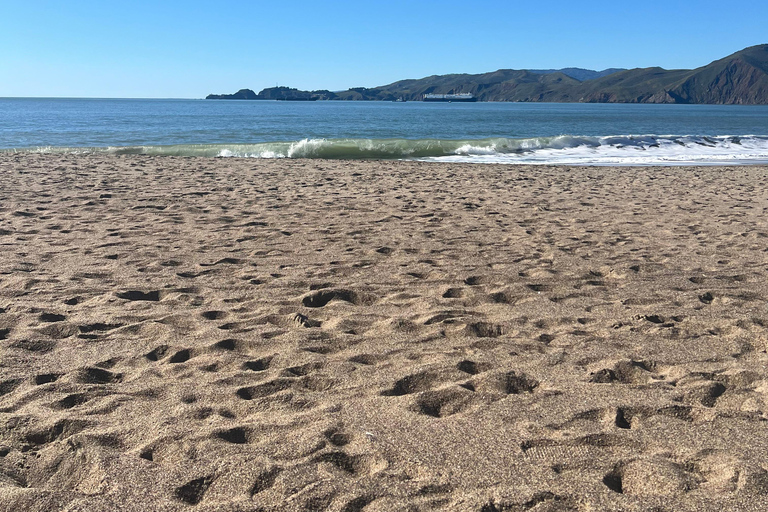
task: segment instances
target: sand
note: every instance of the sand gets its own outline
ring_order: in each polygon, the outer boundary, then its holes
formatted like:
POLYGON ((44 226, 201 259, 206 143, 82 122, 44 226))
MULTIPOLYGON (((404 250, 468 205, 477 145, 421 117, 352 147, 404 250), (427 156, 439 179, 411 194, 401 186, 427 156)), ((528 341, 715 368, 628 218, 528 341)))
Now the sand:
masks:
POLYGON ((768 167, 590 168, 493 166, 407 162, 277 161, 130 156, 3 155, 0 165, 0 511, 394 511, 687 511, 766 510, 768 506, 768 302, 768 167))

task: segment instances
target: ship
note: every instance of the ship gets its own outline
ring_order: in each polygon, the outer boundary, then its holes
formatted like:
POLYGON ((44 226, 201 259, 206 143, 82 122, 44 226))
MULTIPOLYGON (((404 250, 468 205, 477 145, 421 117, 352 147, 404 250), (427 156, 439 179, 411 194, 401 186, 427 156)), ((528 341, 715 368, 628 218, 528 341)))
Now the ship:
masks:
POLYGON ((445 94, 437 94, 429 93, 423 95, 423 101, 428 102, 476 102, 477 98, 473 94, 469 93, 445 94))

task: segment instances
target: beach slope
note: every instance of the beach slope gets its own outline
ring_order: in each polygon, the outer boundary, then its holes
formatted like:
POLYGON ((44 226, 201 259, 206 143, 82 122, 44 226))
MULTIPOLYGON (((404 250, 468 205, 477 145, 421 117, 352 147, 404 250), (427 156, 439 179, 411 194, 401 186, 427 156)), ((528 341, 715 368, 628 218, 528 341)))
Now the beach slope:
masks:
POLYGON ((0 163, 0 511, 255 511, 532 511, 765 510, 768 506, 768 424, 766 415, 768 326, 768 167, 611 168, 494 166, 386 161, 249 160, 130 156, 4 154, 0 163))

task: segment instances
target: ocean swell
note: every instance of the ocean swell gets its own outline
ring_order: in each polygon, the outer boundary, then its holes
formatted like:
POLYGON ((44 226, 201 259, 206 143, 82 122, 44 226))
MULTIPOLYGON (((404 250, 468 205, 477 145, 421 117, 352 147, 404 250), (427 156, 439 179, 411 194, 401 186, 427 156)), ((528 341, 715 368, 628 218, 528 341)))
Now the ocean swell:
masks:
POLYGON ((580 136, 562 135, 553 137, 515 138, 492 138, 472 140, 413 139, 307 139, 289 142, 272 142, 249 144, 199 144, 156 146, 103 147, 89 148, 43 147, 20 150, 5 150, 4 152, 21 152, 83 154, 128 154, 215 157, 232 157, 274 159, 280 158, 351 159, 411 159, 431 161, 531 164, 612 165, 645 165, 712 164, 728 163, 733 164, 768 163, 768 136, 756 135, 731 136, 651 135, 580 136))

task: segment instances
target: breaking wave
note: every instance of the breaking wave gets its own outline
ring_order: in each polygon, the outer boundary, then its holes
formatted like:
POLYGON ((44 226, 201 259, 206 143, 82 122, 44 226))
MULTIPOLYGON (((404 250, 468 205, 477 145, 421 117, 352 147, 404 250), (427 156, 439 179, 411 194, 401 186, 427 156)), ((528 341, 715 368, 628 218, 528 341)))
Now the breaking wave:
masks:
POLYGON ((768 136, 757 135, 729 136, 624 135, 599 137, 562 135, 553 137, 517 138, 493 138, 473 140, 409 139, 307 139, 290 142, 270 142, 250 144, 203 144, 156 146, 101 147, 42 147, 20 150, 6 150, 2 152, 24 152, 78 154, 106 154, 123 155, 130 154, 211 157, 349 159, 409 159, 434 161, 523 164, 621 165, 734 164, 768 163, 768 136))

